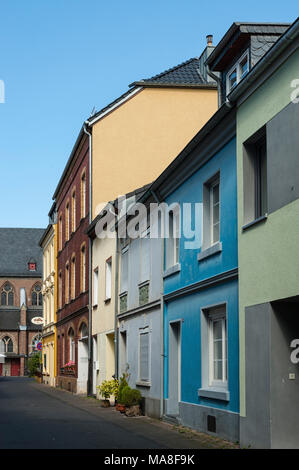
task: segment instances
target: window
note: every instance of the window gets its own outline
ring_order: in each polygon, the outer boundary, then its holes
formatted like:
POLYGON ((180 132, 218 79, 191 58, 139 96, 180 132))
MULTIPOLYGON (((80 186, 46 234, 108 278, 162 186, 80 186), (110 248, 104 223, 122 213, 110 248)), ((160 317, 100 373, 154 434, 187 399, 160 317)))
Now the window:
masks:
POLYGON ((230 70, 227 75, 226 82, 226 86, 227 94, 229 94, 233 89, 244 77, 248 72, 249 70, 249 55, 248 51, 246 51, 230 70))
POLYGON ((141 306, 147 304, 149 301, 149 284, 148 282, 139 286, 139 306, 141 306))
POLYGON ((69 224, 70 220, 70 216, 69 203, 66 204, 65 217, 65 235, 66 241, 69 240, 69 230, 70 226, 69 224))
POLYGON ((2 351, 5 353, 13 353, 13 343, 11 338, 7 336, 0 341, 2 341, 2 345, 1 350, 2 351))
POLYGON ((81 178, 81 218, 84 218, 86 215, 86 172, 84 171, 81 178))
POLYGON ((43 302, 42 301, 42 295, 41 286, 40 284, 36 284, 33 289, 31 295, 31 300, 32 306, 42 306, 43 302))
POLYGON ((14 292, 13 288, 10 283, 7 282, 2 288, 1 295, 1 305, 6 306, 13 306, 14 304, 14 292))
POLYGON ((69 331, 69 361, 75 362, 75 347, 74 332, 72 328, 69 331))
POLYGON ((120 292, 122 293, 127 292, 128 288, 128 281, 129 257, 129 253, 128 246, 122 250, 121 254, 121 258, 120 279, 120 292))
POLYGON ((214 245, 220 241, 220 176, 218 172, 217 174, 204 184, 203 189, 203 249, 206 249, 214 245))
POLYGON ((72 198, 72 232, 75 232, 76 228, 76 193, 77 192, 73 191, 72 198))
POLYGON ((62 219, 62 215, 60 215, 59 220, 59 250, 62 250, 62 240, 63 228, 62 219))
POLYGON ((168 221, 165 222, 168 224, 168 231, 166 234, 166 269, 167 269, 179 263, 179 252, 180 230, 180 220, 179 205, 176 208, 168 212, 168 221))
POLYGON ((44 360, 43 358, 44 371, 48 370, 47 369, 47 356, 45 353, 43 356, 44 360))
POLYGON ((145 332, 140 333, 140 341, 139 362, 139 377, 140 381, 145 382, 149 382, 150 378, 149 369, 149 363, 150 365, 149 358, 150 353, 149 348, 149 332, 147 331, 143 331, 145 332))
POLYGON ((244 223, 246 224, 258 219, 266 215, 267 211, 267 159, 266 136, 266 130, 264 127, 244 143, 243 150, 243 179, 244 201, 244 223))
POLYGON ((76 261, 75 256, 72 257, 71 270, 71 299, 75 299, 76 291, 76 261))
POLYGON ((255 217, 256 219, 266 214, 267 210, 267 170, 266 147, 266 141, 263 139, 256 144, 255 149, 256 154, 255 157, 255 217))
POLYGON ((69 264, 67 261, 65 269, 65 302, 66 304, 69 303, 69 279, 70 281, 69 274, 69 264))
POLYGON ((210 210, 211 212, 210 217, 211 225, 210 223, 211 233, 211 244, 214 244, 219 241, 219 234, 220 220, 219 216, 220 214, 219 207, 220 209, 219 192, 219 179, 218 179, 212 183, 210 187, 210 210))
POLYGON ((124 293, 120 295, 120 313, 125 313, 123 312, 127 311, 127 301, 128 297, 127 293, 124 293))
POLYGON ((97 267, 94 271, 93 278, 93 306, 96 306, 98 303, 98 269, 97 267))
POLYGON ((140 275, 139 282, 142 283, 149 280, 150 278, 151 253, 151 244, 150 233, 148 229, 147 231, 143 233, 140 239, 140 275))
POLYGON ((85 292, 86 288, 86 249, 84 244, 81 248, 81 277, 80 281, 81 285, 81 292, 85 292))
POLYGON ((60 270, 58 278, 58 290, 59 290, 58 305, 59 309, 62 308, 62 274, 60 270))
POLYGON ((86 323, 82 323, 81 327, 80 328, 80 337, 81 339, 85 339, 88 338, 88 329, 86 323))
POLYGON ((111 294, 112 286, 112 260, 110 257, 106 262, 106 266, 105 273, 106 271, 105 282, 105 300, 107 300, 111 299, 112 292, 111 294))
POLYGON ((199 396, 202 396, 229 401, 228 383, 227 346, 227 319, 226 304, 208 308, 202 310, 201 321, 201 338, 202 360, 202 387, 199 391, 199 396))
POLYGON ((36 263, 35 261, 31 261, 28 263, 28 267, 29 271, 36 271, 36 263))

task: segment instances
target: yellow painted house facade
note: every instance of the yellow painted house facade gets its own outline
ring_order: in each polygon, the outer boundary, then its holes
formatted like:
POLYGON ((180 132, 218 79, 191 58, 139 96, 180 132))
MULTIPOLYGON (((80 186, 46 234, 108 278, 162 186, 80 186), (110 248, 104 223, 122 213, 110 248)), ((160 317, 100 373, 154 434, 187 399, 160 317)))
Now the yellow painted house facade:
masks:
POLYGON ((43 308, 44 322, 42 332, 42 363, 43 383, 51 386, 55 386, 56 372, 56 354, 57 350, 56 343, 56 315, 57 305, 56 301, 57 283, 57 271, 56 267, 57 245, 57 234, 56 232, 57 226, 55 222, 55 210, 53 207, 50 214, 50 223, 45 231, 40 243, 43 250, 43 283, 42 287, 43 301, 43 308))

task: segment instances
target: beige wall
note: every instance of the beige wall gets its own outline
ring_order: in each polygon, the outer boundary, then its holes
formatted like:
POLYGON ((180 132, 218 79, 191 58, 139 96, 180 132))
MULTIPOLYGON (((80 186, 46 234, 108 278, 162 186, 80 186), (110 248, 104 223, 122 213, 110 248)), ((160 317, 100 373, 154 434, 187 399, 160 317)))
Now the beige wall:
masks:
POLYGON ((109 239, 111 238, 101 239, 96 238, 93 242, 93 251, 92 255, 93 271, 98 267, 98 299, 97 306, 94 305, 94 284, 92 289, 93 293, 93 298, 92 303, 93 307, 92 312, 92 333, 93 335, 101 333, 110 332, 114 330, 115 307, 115 262, 116 239, 109 239), (112 283, 111 300, 107 302, 105 300, 105 281, 106 277, 105 270, 106 260, 110 258, 112 256, 112 283))
POLYGON ((121 194, 125 194, 155 180, 214 113, 217 109, 217 90, 212 89, 154 88, 144 88, 132 98, 94 124, 92 131, 92 172, 93 176, 92 191, 92 212, 93 218, 98 214, 97 205, 114 199, 121 194))

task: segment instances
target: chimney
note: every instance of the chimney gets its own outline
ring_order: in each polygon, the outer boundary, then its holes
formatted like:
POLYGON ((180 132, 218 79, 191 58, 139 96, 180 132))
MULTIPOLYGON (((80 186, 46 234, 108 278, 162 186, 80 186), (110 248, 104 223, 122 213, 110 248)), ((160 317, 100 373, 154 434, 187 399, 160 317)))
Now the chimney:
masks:
POLYGON ((213 35, 209 34, 211 35, 207 35, 206 38, 207 42, 207 46, 213 46, 213 35))

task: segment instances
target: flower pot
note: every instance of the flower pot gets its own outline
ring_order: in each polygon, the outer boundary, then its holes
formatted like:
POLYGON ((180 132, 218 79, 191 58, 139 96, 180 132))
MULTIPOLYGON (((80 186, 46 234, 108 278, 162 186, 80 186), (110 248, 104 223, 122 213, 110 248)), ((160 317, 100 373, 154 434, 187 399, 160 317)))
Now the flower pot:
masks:
POLYGON ((110 401, 107 399, 103 399, 105 400, 101 400, 101 407, 107 408, 110 407, 110 401))
POLYGON ((119 404, 118 402, 116 409, 122 413, 125 413, 126 409, 126 406, 122 404, 119 404))

